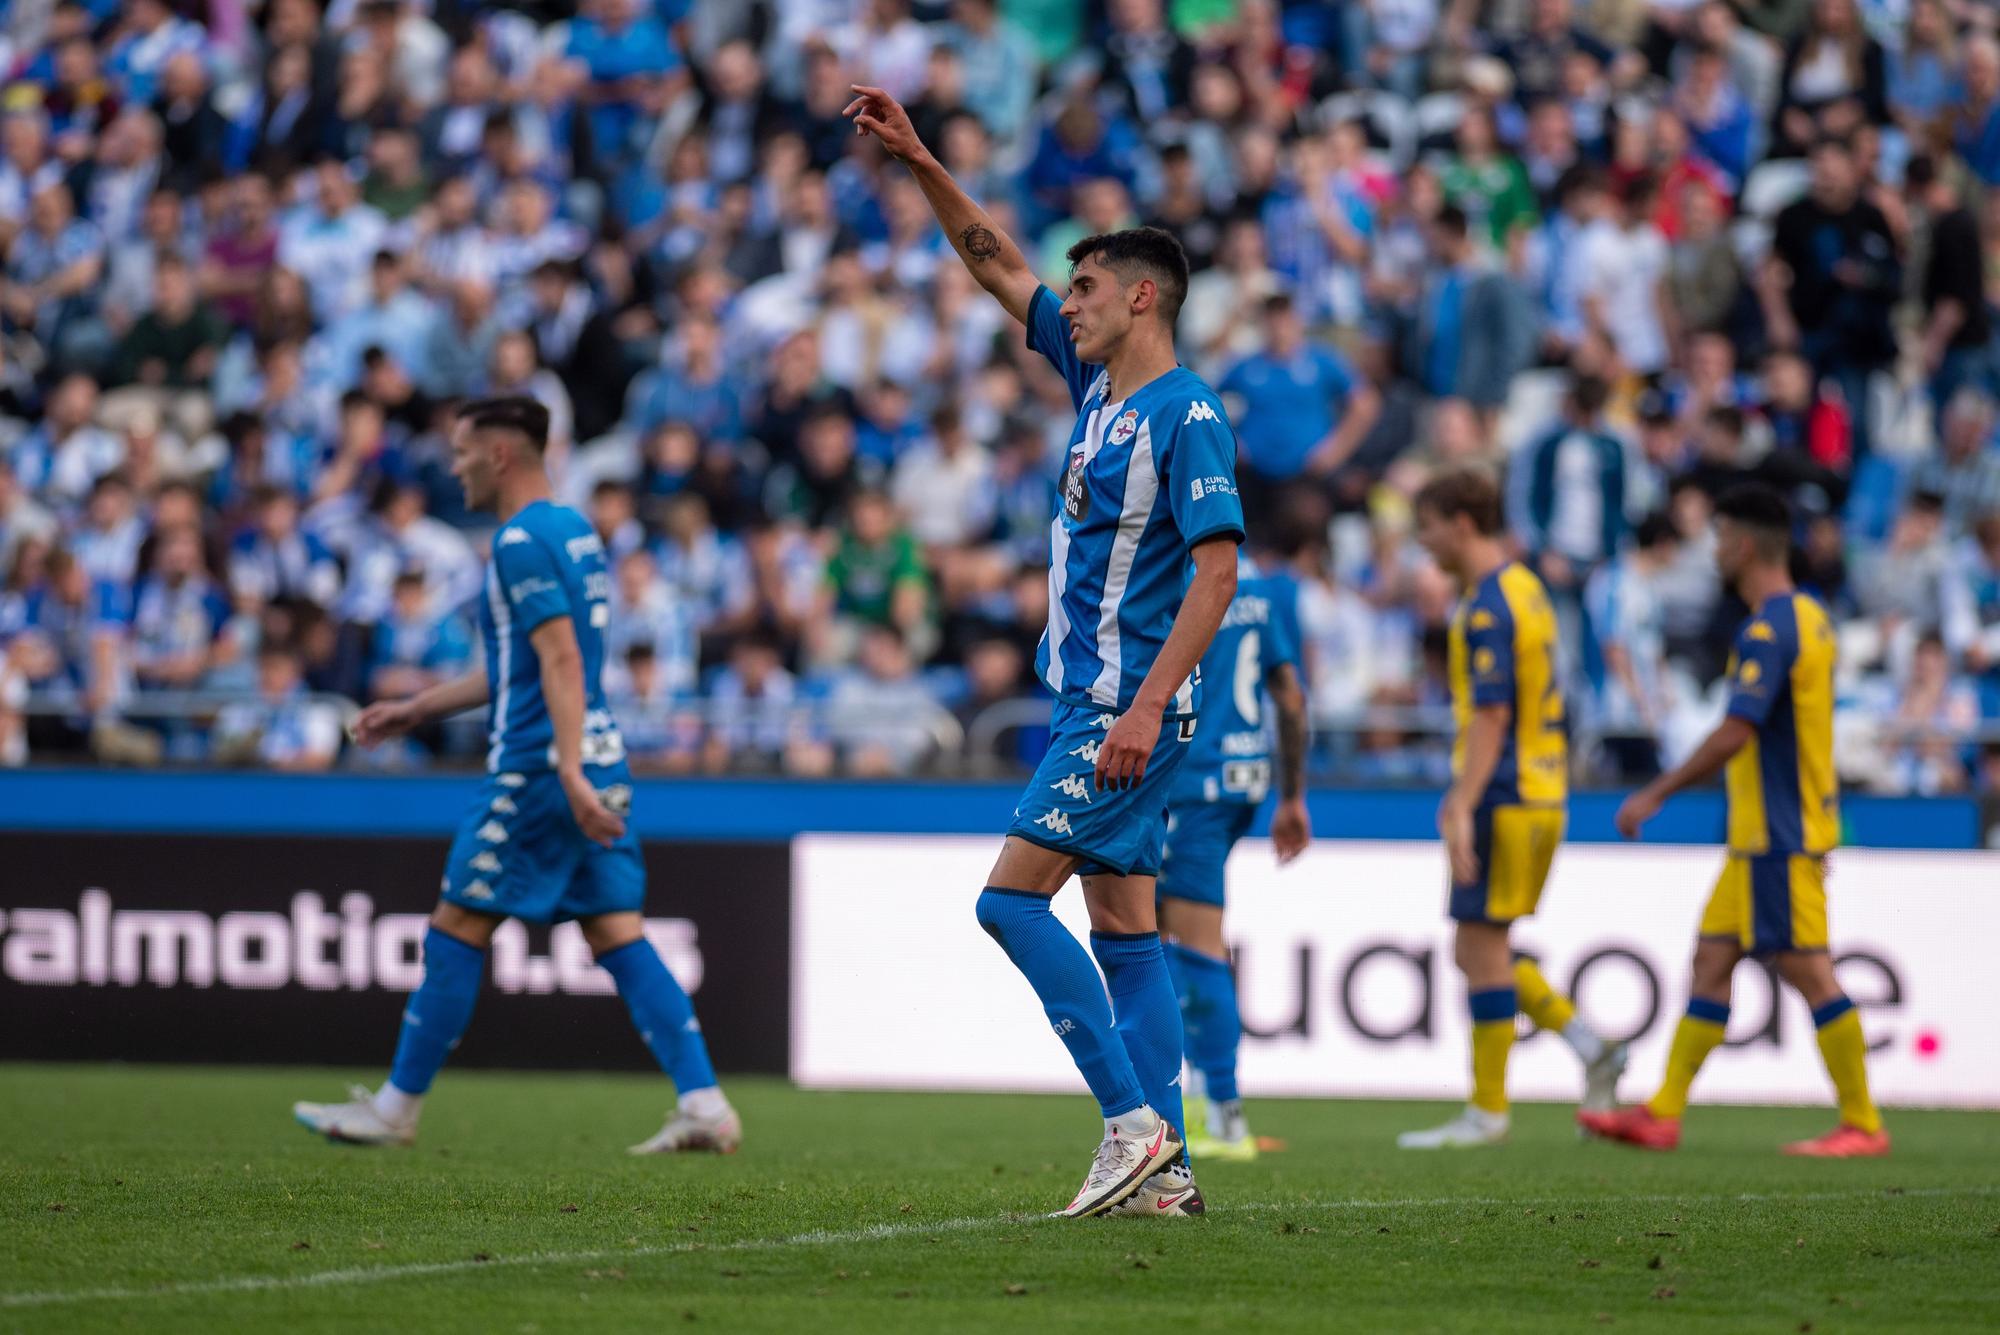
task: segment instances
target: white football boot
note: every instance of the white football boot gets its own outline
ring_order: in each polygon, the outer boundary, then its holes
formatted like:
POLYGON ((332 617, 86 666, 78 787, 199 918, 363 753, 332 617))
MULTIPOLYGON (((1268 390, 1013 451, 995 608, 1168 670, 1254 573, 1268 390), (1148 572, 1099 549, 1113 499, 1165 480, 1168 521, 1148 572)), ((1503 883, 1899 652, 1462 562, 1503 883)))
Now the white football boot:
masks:
POLYGON ((708 1116, 698 1116, 682 1105, 675 1108, 660 1131, 645 1142, 629 1147, 628 1154, 643 1155, 690 1152, 708 1152, 730 1154, 737 1151, 742 1141, 742 1123, 734 1109, 725 1103, 719 1112, 708 1116))
POLYGON ((1613 1110, 1618 1106, 1617 1085, 1627 1067, 1629 1056, 1628 1044, 1623 1043, 1605 1044, 1597 1059, 1585 1066, 1585 1090, 1580 1106, 1583 1111, 1604 1112, 1613 1110))
POLYGON ((1143 1107, 1113 1122, 1097 1149, 1086 1181, 1069 1206, 1058 1214, 1062 1217, 1084 1217, 1102 1214, 1137 1192, 1151 1176, 1178 1157, 1184 1144, 1169 1124, 1149 1107, 1143 1107))
POLYGON ((1140 1189, 1105 1213, 1111 1215, 1149 1216, 1166 1218, 1199 1216, 1205 1214, 1205 1201, 1188 1167, 1178 1163, 1154 1174, 1143 1183, 1140 1189))
POLYGON ((414 1116, 397 1122, 386 1118, 376 1109, 374 1094, 365 1087, 357 1085, 350 1088, 351 1101, 324 1104, 301 1101, 294 1104, 293 1113, 296 1120, 309 1130, 337 1143, 360 1145, 414 1145, 418 1123, 414 1116))
POLYGON ((1438 1127, 1403 1133, 1397 1139, 1398 1148, 1420 1150, 1473 1147, 1503 1144, 1508 1138, 1510 1119, 1507 1113, 1493 1113, 1468 1105, 1456 1118, 1438 1127))

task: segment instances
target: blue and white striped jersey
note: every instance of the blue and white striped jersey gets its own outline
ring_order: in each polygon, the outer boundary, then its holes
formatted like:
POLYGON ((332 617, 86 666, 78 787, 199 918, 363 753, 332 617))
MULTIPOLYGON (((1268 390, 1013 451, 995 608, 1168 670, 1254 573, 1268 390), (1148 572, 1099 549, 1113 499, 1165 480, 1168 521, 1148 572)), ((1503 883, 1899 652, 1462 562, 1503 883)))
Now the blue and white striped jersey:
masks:
MULTIPOLYGON (((1026 342, 1062 373, 1078 411, 1051 533, 1050 621, 1037 653, 1036 671, 1054 695, 1081 706, 1124 712, 1130 705, 1171 630, 1192 570, 1189 548, 1216 535, 1243 538, 1244 521, 1235 481, 1235 435, 1214 391, 1185 367, 1178 367, 1117 402, 1108 402, 1108 377, 1101 368, 1078 360, 1058 298, 1044 286, 1030 300, 1026 342)), ((1199 669, 1177 690, 1166 716, 1187 717, 1199 711, 1199 669)))
POLYGON ((1239 561, 1237 592, 1200 666, 1207 699, 1172 795, 1175 802, 1227 802, 1256 805, 1264 801, 1272 781, 1273 721, 1267 709, 1266 679, 1278 665, 1291 664, 1303 679, 1296 586, 1289 578, 1265 576, 1247 557, 1239 561))
POLYGON ((582 658, 586 710, 582 754, 586 766, 610 766, 622 763, 626 752, 602 686, 605 633, 609 620, 610 580, 601 541, 587 520, 574 510, 537 500, 504 524, 495 537, 479 614, 490 692, 488 772, 546 771, 557 764, 553 727, 541 689, 541 666, 529 636, 546 621, 566 615, 572 623, 582 658))

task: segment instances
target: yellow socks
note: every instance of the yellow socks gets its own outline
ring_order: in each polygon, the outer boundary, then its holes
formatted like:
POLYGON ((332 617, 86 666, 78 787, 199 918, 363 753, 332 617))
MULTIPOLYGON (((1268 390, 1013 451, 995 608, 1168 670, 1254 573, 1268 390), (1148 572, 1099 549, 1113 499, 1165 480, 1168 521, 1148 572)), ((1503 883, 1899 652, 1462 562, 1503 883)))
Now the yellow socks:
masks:
POLYGON ((1515 1035, 1516 991, 1510 987, 1471 993, 1469 1003, 1473 1023, 1472 1030, 1473 1106, 1490 1113, 1505 1113, 1508 1109, 1506 1090, 1506 1066, 1515 1035))
POLYGON ((1552 987, 1534 960, 1525 956, 1515 958, 1513 969, 1519 1009, 1528 1016, 1537 1029, 1560 1033, 1576 1018, 1576 1010, 1572 1002, 1552 987))
POLYGON ((1685 1112, 1693 1079, 1712 1050, 1722 1042, 1729 1013, 1729 1005, 1698 997, 1691 997, 1685 1015, 1679 1023, 1672 1043, 1663 1084, 1646 1106, 1656 1117, 1677 1119, 1685 1112))
POLYGON ((1827 1070, 1835 1086, 1842 1123, 1873 1134, 1881 1129, 1882 1119, 1869 1093, 1866 1069, 1866 1044, 1858 1014, 1851 1000, 1844 995, 1813 1011, 1818 1043, 1827 1070))

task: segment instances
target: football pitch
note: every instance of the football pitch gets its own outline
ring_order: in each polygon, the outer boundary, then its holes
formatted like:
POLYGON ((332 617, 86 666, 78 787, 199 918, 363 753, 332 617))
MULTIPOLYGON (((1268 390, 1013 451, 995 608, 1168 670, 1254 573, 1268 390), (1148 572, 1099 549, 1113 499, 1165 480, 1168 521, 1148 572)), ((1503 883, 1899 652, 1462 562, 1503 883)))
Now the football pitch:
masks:
POLYGON ((1199 1220, 1048 1220, 1079 1184, 1100 1128, 1087 1098, 800 1093, 775 1080, 728 1083, 748 1128, 745 1150, 732 1158, 628 1159, 621 1150, 658 1128, 666 1092, 658 1078, 447 1072, 433 1095, 416 1150, 356 1150, 319 1142, 289 1121, 292 1099, 338 1097, 353 1072, 0 1066, 0 1329, 25 1331, 620 1330, 1565 1330, 1602 1328, 1738 1331, 1991 1330, 2000 1319, 2000 1116, 1892 1111, 1893 1159, 1815 1163, 1776 1156, 1779 1141, 1826 1129, 1826 1109, 1696 1109, 1679 1154, 1647 1155, 1576 1141, 1567 1107, 1517 1107, 1514 1143, 1498 1150, 1420 1156, 1396 1151, 1393 1133, 1448 1113, 1442 1105, 1270 1101, 1252 1104, 1259 1132, 1288 1143, 1252 1164, 1199 1166, 1211 1213, 1199 1220))

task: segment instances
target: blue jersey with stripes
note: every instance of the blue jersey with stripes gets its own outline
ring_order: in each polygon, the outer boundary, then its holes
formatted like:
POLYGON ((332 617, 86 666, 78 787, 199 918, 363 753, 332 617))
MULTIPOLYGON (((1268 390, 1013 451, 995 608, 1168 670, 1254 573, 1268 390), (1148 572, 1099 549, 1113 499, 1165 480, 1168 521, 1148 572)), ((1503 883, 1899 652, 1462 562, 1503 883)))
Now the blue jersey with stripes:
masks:
POLYGON ((1270 715, 1265 684, 1276 667, 1290 665, 1302 674, 1296 586, 1291 580, 1264 576, 1247 557, 1239 562, 1237 592, 1200 666, 1206 699, 1173 795, 1173 802, 1228 802, 1251 805, 1261 804, 1271 785, 1274 720, 1270 715))
POLYGON ((622 764, 625 749, 603 691, 604 638, 609 619, 610 578, 602 542, 588 521, 576 511, 545 500, 533 502, 508 520, 494 537, 479 618, 489 685, 489 772, 521 772, 553 769, 557 761, 553 726, 541 688, 541 666, 530 637, 538 627, 557 617, 570 618, 581 655, 585 700, 582 758, 587 766, 622 764))
MULTIPOLYGON (((1243 515, 1236 488, 1234 434, 1215 392, 1185 367, 1177 367, 1116 402, 1109 399, 1109 378, 1102 368, 1079 360, 1057 297, 1044 286, 1031 298, 1026 341, 1062 374, 1079 415, 1071 438, 1051 532, 1050 621, 1037 653, 1037 674, 1056 696, 1080 706, 1122 712, 1128 709, 1170 632, 1192 572, 1191 547, 1216 536, 1242 541, 1243 515)), ((1166 717, 1192 717, 1200 708, 1198 668, 1175 692, 1166 717)))

